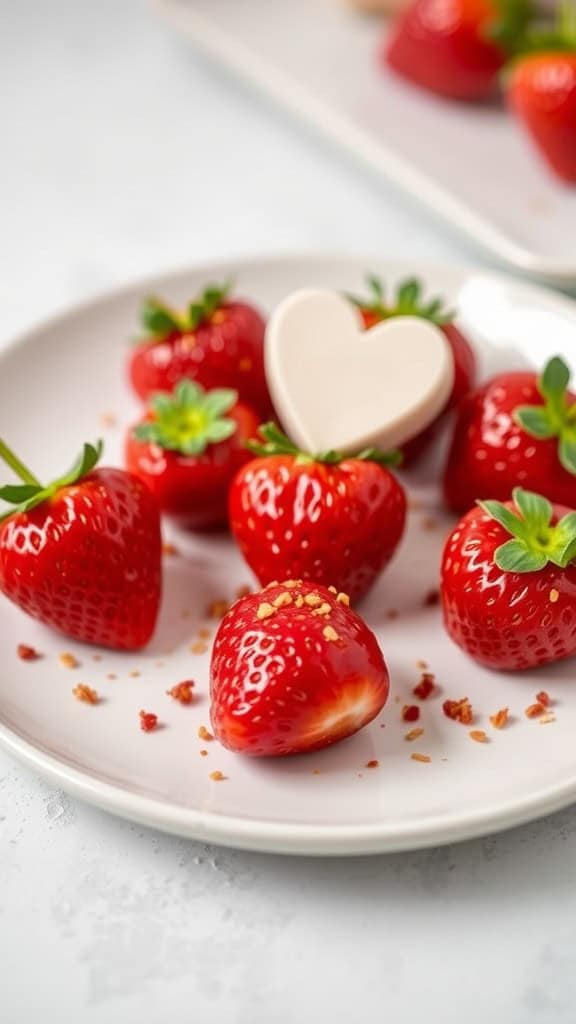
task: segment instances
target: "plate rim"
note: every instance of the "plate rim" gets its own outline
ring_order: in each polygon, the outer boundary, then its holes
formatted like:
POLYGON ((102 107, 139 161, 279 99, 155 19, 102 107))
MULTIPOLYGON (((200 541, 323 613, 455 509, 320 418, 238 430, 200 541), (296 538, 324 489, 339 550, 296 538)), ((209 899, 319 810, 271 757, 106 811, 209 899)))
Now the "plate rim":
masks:
MULTIPOLYGON (((457 818, 444 814, 403 825, 401 830, 388 824, 318 825, 271 822, 200 810, 143 795, 83 771, 36 745, 0 719, 0 747, 74 796, 122 818, 176 835, 235 848, 269 853, 325 856, 358 855, 406 851, 471 839, 521 825, 563 808, 576 801, 576 773, 561 784, 551 784, 513 803, 493 810, 460 814, 457 818)), ((415 270, 410 261, 356 252, 339 253, 310 250, 299 252, 239 255, 189 263, 134 278, 103 290, 85 300, 73 303, 36 322, 6 341, 0 350, 0 364, 14 350, 34 343, 37 334, 103 306, 162 283, 178 282, 187 275, 211 274, 233 265, 241 275, 243 268, 255 270, 262 266, 310 263, 335 265, 373 261, 393 275, 415 270)), ((419 274, 445 274, 461 281, 475 273, 527 289, 576 318, 576 301, 545 286, 518 279, 514 275, 477 266, 415 260, 419 274)))

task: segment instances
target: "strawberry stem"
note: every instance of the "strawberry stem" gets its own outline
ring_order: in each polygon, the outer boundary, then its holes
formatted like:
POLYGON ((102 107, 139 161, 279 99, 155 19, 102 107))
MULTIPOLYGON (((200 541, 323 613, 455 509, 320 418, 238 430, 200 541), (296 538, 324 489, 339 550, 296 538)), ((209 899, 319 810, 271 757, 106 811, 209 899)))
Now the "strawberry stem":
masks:
POLYGON ((0 437, 0 457, 15 473, 24 483, 38 487, 42 486, 38 480, 19 458, 15 454, 0 437))

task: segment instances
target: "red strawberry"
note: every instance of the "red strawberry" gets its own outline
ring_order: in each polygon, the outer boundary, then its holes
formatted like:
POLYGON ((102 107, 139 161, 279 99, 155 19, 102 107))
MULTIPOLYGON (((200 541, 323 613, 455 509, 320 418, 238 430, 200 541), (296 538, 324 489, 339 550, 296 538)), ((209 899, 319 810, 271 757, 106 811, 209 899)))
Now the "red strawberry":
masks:
POLYGON ((333 452, 313 457, 300 452, 272 423, 259 428, 264 444, 253 444, 251 449, 263 456, 250 462, 237 474, 230 491, 230 522, 233 533, 248 564, 263 585, 277 578, 305 578, 327 585, 332 583, 356 600, 366 593, 394 553, 403 533, 406 509, 405 494, 400 484, 384 465, 392 457, 370 449, 353 458, 345 458, 333 452))
POLYGON ((385 43, 383 58, 394 70, 418 85, 442 96, 459 100, 483 100, 496 91, 499 73, 531 14, 529 0, 415 0, 399 17, 385 43))
POLYGON ((119 469, 95 468, 102 446, 85 445, 81 458, 70 473, 44 487, 0 440, 0 454, 24 483, 0 488, 0 497, 16 507, 0 520, 0 590, 29 615, 76 639, 117 649, 135 650, 148 642, 154 628, 160 600, 160 527, 156 502, 141 481, 119 469))
POLYGON ((524 126, 546 162, 558 176, 568 182, 576 182, 576 25, 570 50, 563 53, 561 46, 553 44, 543 52, 531 53, 518 59, 512 66, 508 80, 507 95, 509 107, 524 126))
POLYGON ((526 669, 576 655, 576 512, 550 502, 539 495, 516 488, 513 502, 484 501, 467 513, 457 525, 446 543, 441 572, 441 593, 446 628, 452 639, 477 661, 496 669, 526 669))
POLYGON ((135 391, 144 401, 157 391, 171 391, 182 378, 195 380, 207 389, 228 387, 236 389, 241 400, 251 404, 264 417, 269 416, 272 409, 265 377, 263 355, 265 324, 261 314, 246 302, 229 299, 230 284, 220 286, 211 285, 182 312, 177 312, 156 298, 147 299, 142 311, 142 321, 146 334, 133 351, 129 363, 130 378, 135 391))
POLYGON ((291 580, 271 585, 258 594, 250 594, 236 602, 221 622, 215 638, 211 664, 211 721, 216 736, 229 749, 255 756, 284 755, 317 750, 353 734, 372 720, 382 710, 389 692, 389 676, 378 642, 361 617, 349 608, 347 596, 311 583, 291 580))
POLYGON ((128 433, 126 444, 126 468, 142 479, 155 496, 162 511, 174 517, 190 529, 202 529, 227 524, 229 486, 236 472, 251 457, 245 445, 257 429, 259 421, 255 413, 247 406, 237 402, 237 392, 227 389, 216 389, 206 393, 198 384, 182 379, 171 395, 160 393, 151 399, 149 411, 142 421, 128 433))
POLYGON ((390 304, 386 300, 382 281, 371 275, 366 278, 371 294, 367 299, 350 297, 360 310, 366 329, 371 328, 381 321, 398 316, 417 316, 430 321, 441 328, 451 349, 454 360, 454 382, 451 394, 444 410, 426 429, 406 443, 402 449, 403 465, 412 463, 425 449, 434 436, 446 413, 455 408, 473 385, 476 368, 476 361, 472 345, 454 323, 454 313, 443 308, 443 301, 438 298, 427 301, 423 300, 420 282, 415 279, 408 279, 399 285, 394 299, 390 304))
POLYGON ((576 504, 576 396, 568 391, 569 369, 559 357, 554 357, 547 365, 541 377, 532 372, 513 372, 498 375, 468 396, 460 407, 444 477, 445 502, 456 511, 465 511, 483 494, 490 493, 499 500, 507 500, 517 483, 547 495, 551 500, 571 507, 576 504))

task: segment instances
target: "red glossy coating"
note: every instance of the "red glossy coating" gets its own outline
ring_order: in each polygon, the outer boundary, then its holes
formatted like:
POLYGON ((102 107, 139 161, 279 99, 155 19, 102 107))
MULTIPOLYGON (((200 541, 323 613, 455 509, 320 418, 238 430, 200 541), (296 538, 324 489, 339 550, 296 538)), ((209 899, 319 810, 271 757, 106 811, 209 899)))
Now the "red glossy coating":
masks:
MULTIPOLYGON (((441 596, 446 629, 454 641, 476 660, 494 669, 525 669, 566 658, 576 653, 576 564, 572 563, 564 570, 550 564, 538 572, 518 573, 504 572, 494 564, 494 552, 511 537, 506 530, 477 506, 462 518, 448 539, 444 550, 441 572, 441 596)), ((554 523, 570 510, 557 504, 554 508, 554 523)))
POLYGON ((263 350, 265 322, 257 310, 246 302, 230 302, 222 305, 208 321, 202 323, 194 332, 174 333, 162 340, 145 339, 132 351, 129 362, 129 375, 134 390, 145 401, 152 393, 160 391, 171 392, 180 380, 186 378, 196 381, 206 390, 225 387, 236 388, 241 400, 253 406, 263 418, 269 418, 272 409, 264 371, 263 350))
POLYGON ((160 523, 156 503, 146 487, 135 477, 118 469, 98 468, 74 485, 62 488, 53 497, 27 512, 13 514, 0 525, 0 590, 30 615, 73 638, 112 648, 131 650, 144 646, 152 635, 159 606, 161 583, 160 523))
POLYGON ((389 690, 388 671, 376 638, 358 614, 338 600, 334 593, 310 583, 297 583, 290 589, 281 583, 238 600, 221 622, 215 638, 211 664, 211 721, 216 736, 229 749, 254 756, 285 755, 320 749, 356 732, 374 718, 385 704, 389 690), (272 607, 275 600, 289 594, 290 604, 278 608, 268 618, 260 619, 257 612, 265 603, 272 607), (308 595, 317 595, 330 610, 328 615, 315 613, 315 607, 295 603, 308 595), (326 639, 325 632, 329 625, 338 639, 326 639))
POLYGON ((138 440, 131 429, 127 435, 125 449, 126 467, 146 484, 158 502, 160 509, 190 529, 203 529, 225 525, 228 520, 228 494, 231 482, 239 468, 253 457, 245 446, 248 440, 256 436, 259 419, 254 411, 242 403, 237 403, 225 416, 236 421, 237 429, 228 439, 208 446, 200 456, 187 456, 175 451, 166 450, 157 444, 138 440))
MULTIPOLYGON (((552 501, 576 507, 576 477, 563 468, 558 457, 558 438, 543 440, 531 436, 513 420, 514 409, 522 405, 544 405, 535 374, 526 371, 499 375, 469 394, 461 405, 454 429, 454 433, 445 471, 443 484, 445 501, 449 507, 459 512, 469 509, 477 499, 508 500, 516 486, 544 495, 552 501)), ((567 392, 568 402, 576 397, 567 392)))
POLYGON ((233 533, 249 566, 263 585, 275 579, 300 578, 338 587, 356 601, 365 594, 392 556, 403 534, 406 511, 405 492, 395 476, 385 468, 373 462, 348 459, 335 466, 314 462, 300 463, 292 456, 272 456, 253 460, 238 473, 230 491, 230 522, 233 533))

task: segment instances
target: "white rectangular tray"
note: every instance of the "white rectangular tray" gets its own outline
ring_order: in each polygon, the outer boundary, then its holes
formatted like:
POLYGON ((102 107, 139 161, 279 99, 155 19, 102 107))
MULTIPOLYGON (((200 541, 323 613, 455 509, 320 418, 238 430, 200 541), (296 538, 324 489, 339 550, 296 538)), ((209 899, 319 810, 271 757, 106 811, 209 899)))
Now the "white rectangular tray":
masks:
POLYGON ((400 81, 376 60, 383 32, 377 22, 354 15, 340 0, 155 0, 156 8, 197 45, 273 96, 276 100, 427 206, 504 262, 530 274, 564 286, 576 285, 576 190, 553 180, 510 118, 499 106, 463 105, 444 101, 400 81))

